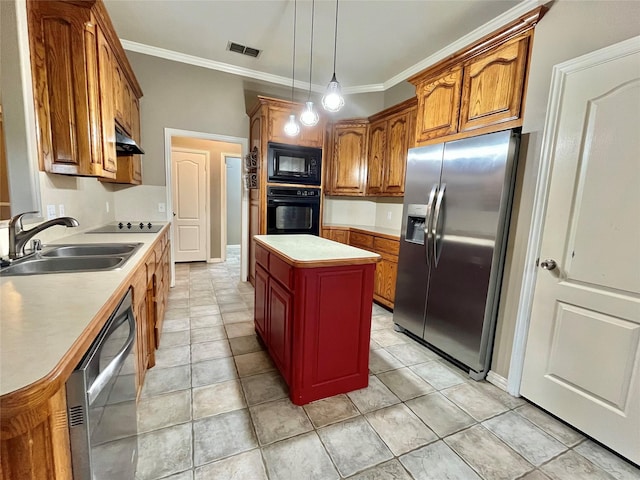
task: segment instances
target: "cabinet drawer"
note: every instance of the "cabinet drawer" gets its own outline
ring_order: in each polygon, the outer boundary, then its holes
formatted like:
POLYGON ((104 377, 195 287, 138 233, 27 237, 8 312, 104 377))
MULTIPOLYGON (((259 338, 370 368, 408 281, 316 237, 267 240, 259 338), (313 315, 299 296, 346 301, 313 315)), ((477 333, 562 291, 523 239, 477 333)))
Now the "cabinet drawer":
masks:
POLYGON ((379 252, 389 253, 393 255, 398 255, 399 251, 399 241, 378 237, 374 237, 374 251, 379 252))
POLYGON ((256 244, 255 249, 255 256, 256 262, 260 264, 266 269, 268 269, 269 265, 269 252, 265 249, 259 245, 256 244))
POLYGON ((350 245, 361 248, 368 249, 373 249, 374 243, 374 237, 371 235, 361 233, 353 231, 351 231, 349 235, 349 241, 350 245))
POLYGON ((272 278, 274 278, 277 280, 290 290, 292 290, 293 286, 293 268, 281 259, 274 255, 270 255, 269 260, 269 266, 268 271, 272 278))

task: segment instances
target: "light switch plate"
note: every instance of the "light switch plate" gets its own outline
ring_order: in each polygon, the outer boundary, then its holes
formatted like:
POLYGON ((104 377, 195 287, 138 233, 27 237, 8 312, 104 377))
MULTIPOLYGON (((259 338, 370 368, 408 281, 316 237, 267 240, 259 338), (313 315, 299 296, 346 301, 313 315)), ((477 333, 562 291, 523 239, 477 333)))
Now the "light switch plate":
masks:
POLYGON ((166 207, 165 203, 158 203, 158 211, 162 213, 166 211, 166 207))
POLYGON ((58 208, 58 212, 60 216, 65 216, 65 209, 64 204, 59 204, 58 208))
POLYGON ((53 205, 49 204, 48 206, 47 204, 47 220, 50 220, 56 218, 56 209, 55 205, 53 205))

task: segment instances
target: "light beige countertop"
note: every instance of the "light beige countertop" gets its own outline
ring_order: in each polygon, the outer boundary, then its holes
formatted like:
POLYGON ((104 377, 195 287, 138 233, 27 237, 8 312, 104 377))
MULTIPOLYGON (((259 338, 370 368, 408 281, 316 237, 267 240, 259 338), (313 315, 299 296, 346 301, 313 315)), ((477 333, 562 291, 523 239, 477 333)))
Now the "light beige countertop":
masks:
POLYGON ((388 237, 391 237, 396 240, 400 240, 400 228, 396 229, 392 228, 369 225, 340 224, 333 223, 323 223, 322 227, 331 228, 347 228, 361 231, 367 233, 380 235, 388 237))
MULTIPOLYGON (((112 300, 112 296, 121 289, 123 283, 139 265, 151 246, 166 229, 158 233, 96 234, 80 233, 59 239, 48 244, 124 243, 139 242, 144 243, 128 260, 123 267, 108 271, 12 276, 0 277, 0 396, 28 386, 50 374, 63 359, 90 326, 95 317, 104 313, 100 310, 112 300)), ((162 225, 167 222, 154 222, 162 225)))
POLYGON ((346 245, 313 235, 257 235, 253 237, 257 242, 278 255, 289 264, 295 267, 307 268, 356 264, 376 263, 380 260, 381 256, 369 251, 346 245))

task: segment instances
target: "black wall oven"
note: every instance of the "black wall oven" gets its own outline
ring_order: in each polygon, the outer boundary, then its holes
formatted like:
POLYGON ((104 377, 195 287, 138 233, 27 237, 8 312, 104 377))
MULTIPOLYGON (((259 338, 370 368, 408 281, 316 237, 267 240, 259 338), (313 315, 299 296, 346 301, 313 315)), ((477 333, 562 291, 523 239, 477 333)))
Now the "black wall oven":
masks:
POLYGON ((269 186, 267 190, 267 234, 306 234, 319 235, 320 199, 320 189, 312 188, 280 187, 269 186))
POLYGON ((280 144, 272 142, 268 144, 268 182, 296 184, 321 186, 321 169, 322 149, 290 145, 280 144))

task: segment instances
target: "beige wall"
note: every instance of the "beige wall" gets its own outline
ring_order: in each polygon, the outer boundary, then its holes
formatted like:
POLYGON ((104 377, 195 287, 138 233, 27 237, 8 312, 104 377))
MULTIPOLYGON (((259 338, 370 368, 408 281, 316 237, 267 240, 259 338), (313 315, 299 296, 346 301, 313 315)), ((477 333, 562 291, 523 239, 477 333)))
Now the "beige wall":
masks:
POLYGON ((215 259, 222 258, 221 235, 221 230, 222 226, 221 219, 221 187, 222 189, 221 180, 223 162, 222 157, 223 154, 241 154, 241 145, 239 144, 183 137, 172 137, 171 144, 173 148, 183 148, 209 151, 210 207, 210 248, 209 257, 215 259))
POLYGON ((406 81, 404 81, 392 87, 384 92, 384 108, 387 108, 402 102, 410 98, 415 96, 415 86, 406 81))
POLYGON ((518 177, 507 257, 492 365, 491 370, 506 378, 508 373, 515 327, 515 317, 518 305, 533 203, 552 68, 556 64, 640 34, 640 1, 578 1, 561 0, 554 3, 536 28, 529 75, 523 133, 528 134, 528 147, 521 152, 523 157, 518 168, 518 177))

